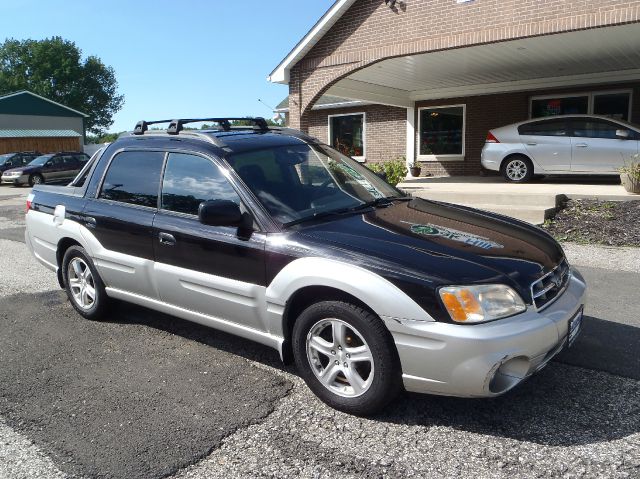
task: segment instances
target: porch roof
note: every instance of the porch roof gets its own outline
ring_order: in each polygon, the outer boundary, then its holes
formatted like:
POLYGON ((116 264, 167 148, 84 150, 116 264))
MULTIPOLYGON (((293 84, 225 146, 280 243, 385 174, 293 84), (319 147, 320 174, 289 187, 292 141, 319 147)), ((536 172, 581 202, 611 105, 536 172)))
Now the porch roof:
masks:
POLYGON ((387 59, 355 72, 332 86, 326 94, 343 98, 410 108, 419 100, 461 97, 513 91, 521 91, 583 85, 614 83, 640 79, 640 23, 525 38, 516 40, 387 59))

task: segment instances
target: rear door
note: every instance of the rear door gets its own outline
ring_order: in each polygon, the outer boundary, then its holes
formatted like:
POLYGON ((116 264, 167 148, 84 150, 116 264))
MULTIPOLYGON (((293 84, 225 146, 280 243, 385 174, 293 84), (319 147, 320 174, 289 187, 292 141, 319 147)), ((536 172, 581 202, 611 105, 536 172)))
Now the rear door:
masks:
POLYGON ((236 227, 207 226, 200 223, 197 216, 199 204, 206 200, 221 199, 233 201, 243 207, 240 197, 220 167, 210 158, 198 154, 173 152, 168 155, 162 186, 160 208, 153 222, 153 241, 156 261, 155 270, 161 300, 179 307, 264 331, 266 327, 264 320, 265 263, 264 256, 265 236, 257 231, 248 238, 238 238, 236 227))
POLYGON ((157 299, 157 292, 152 275, 153 265, 152 223, 156 213, 161 172, 165 154, 160 151, 138 150, 125 150, 114 155, 109 164, 95 198, 88 201, 83 214, 96 265, 106 285, 113 288, 151 298, 157 299))
POLYGON ((562 118, 550 118, 531 122, 518 126, 520 138, 531 158, 541 167, 546 171, 551 172, 571 171, 571 140, 568 133, 568 127, 566 119, 562 118))
POLYGON ((638 153, 638 133, 620 124, 602 119, 594 118, 572 118, 571 122, 572 160, 572 171, 581 172, 606 173, 617 173, 620 167, 633 160, 634 155, 638 153), (626 132, 626 137, 617 137, 618 130, 626 132))
POLYGON ((54 182, 57 180, 59 180, 64 171, 64 161, 63 156, 54 156, 46 162, 41 168, 41 173, 47 182, 54 182))

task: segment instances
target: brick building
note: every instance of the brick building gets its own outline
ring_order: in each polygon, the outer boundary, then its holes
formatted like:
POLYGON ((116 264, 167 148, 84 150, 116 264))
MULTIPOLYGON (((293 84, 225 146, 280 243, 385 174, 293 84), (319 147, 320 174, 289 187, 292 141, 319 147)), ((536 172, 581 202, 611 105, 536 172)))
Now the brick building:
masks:
POLYGON ((480 152, 489 129, 534 117, 566 113, 595 113, 640 123, 640 0, 386 0, 338 0, 268 77, 270 81, 289 85, 289 97, 277 109, 286 113, 290 126, 304 130, 362 161, 379 161, 401 157, 421 162, 423 174, 476 174, 480 172, 480 152))

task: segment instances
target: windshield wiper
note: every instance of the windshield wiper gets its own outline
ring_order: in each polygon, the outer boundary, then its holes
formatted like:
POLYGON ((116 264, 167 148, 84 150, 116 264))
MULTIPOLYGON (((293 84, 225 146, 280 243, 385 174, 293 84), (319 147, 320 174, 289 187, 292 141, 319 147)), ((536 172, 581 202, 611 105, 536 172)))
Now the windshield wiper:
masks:
POLYGON ((414 199, 411 197, 383 197, 385 198, 380 198, 352 207, 326 211, 318 212, 312 215, 297 219, 283 224, 284 227, 292 226, 300 223, 333 216, 339 216, 360 211, 366 209, 378 206, 387 206, 391 204, 395 201, 410 201, 414 199))

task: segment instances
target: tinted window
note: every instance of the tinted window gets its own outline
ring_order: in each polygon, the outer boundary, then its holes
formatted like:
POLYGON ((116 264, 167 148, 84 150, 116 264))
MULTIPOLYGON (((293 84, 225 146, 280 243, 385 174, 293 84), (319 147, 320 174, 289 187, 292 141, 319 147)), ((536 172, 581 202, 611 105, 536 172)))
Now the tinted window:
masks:
POLYGON ((587 114, 588 112, 589 97, 585 95, 583 96, 536 99, 532 99, 532 117, 534 118, 570 114, 587 114))
POLYGON ((621 129, 626 129, 621 126, 601 120, 589 119, 572 119, 573 132, 573 136, 578 137, 600 138, 611 139, 616 139, 616 130, 621 129))
POLYGON ((201 203, 208 200, 220 199, 233 201, 240 205, 240 199, 228 180, 211 160, 199 156, 176 153, 171 153, 168 159, 163 181, 162 198, 162 209, 194 215, 198 215, 198 208, 201 203))
POLYGON ((69 155, 62 157, 63 166, 66 168, 73 168, 77 166, 77 161, 75 157, 70 155, 69 155))
POLYGON ((463 155, 464 145, 463 146, 464 124, 464 109, 461 105, 454 107, 425 108, 420 110, 420 122, 419 155, 463 155))
POLYGON ((331 145, 343 154, 354 157, 364 157, 364 115, 359 114, 353 115, 329 116, 330 126, 330 135, 331 145))
POLYGON ((114 157, 110 165, 104 180, 101 192, 99 197, 105 199, 155 208, 157 204, 157 198, 159 187, 161 171, 165 153, 159 152, 130 151, 121 153, 114 157))
POLYGON ((518 130, 521 135, 551 136, 566 136, 566 124, 564 120, 551 120, 547 121, 542 121, 530 123, 519 126, 518 130))

